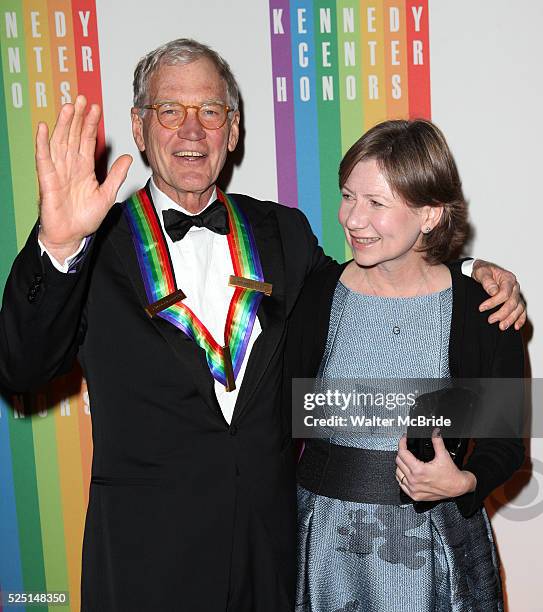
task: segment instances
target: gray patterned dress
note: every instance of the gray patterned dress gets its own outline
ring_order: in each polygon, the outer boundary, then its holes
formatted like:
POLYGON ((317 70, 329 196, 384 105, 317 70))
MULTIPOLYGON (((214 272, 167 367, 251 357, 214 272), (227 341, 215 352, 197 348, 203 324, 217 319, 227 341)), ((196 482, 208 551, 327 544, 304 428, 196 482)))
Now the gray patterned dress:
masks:
MULTIPOLYGON (((381 505, 344 501, 315 494, 298 486, 298 578, 296 611, 301 612, 480 612, 503 611, 498 562, 489 521, 484 509, 467 519, 462 516, 454 502, 443 502, 426 512, 416 513, 412 505, 381 505)), ((334 294, 329 331, 320 374, 324 379, 353 378, 449 378, 448 349, 452 309, 452 289, 414 298, 387 298, 363 295, 349 290, 339 281, 334 294)), ((398 437, 372 435, 357 437, 333 430, 328 441, 337 445, 397 452, 398 437)))

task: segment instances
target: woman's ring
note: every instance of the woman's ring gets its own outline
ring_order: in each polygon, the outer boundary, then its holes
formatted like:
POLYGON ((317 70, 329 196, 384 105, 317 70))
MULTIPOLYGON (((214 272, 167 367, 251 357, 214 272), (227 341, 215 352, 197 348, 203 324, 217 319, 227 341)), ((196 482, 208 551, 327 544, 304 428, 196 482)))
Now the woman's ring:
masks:
POLYGON ((400 482, 400 484, 404 485, 403 484, 404 480, 406 477, 406 475, 404 474, 401 479, 400 482))

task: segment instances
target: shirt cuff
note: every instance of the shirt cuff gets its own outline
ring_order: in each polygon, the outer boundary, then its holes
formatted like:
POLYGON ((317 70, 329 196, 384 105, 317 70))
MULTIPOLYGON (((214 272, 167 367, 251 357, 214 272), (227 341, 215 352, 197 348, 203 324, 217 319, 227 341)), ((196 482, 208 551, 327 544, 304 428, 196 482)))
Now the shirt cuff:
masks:
POLYGON ((462 274, 471 278, 472 277, 473 267, 475 259, 473 258, 469 258, 462 262, 461 266, 461 270, 462 274))
POLYGON ((52 264, 59 272, 66 273, 73 273, 77 271, 76 267, 79 262, 84 256, 87 244, 90 242, 90 237, 86 237, 81 242, 78 248, 71 256, 67 257, 63 263, 61 263, 53 256, 51 254, 43 244, 41 240, 38 237, 38 242, 41 252, 41 257, 45 253, 47 254, 52 264))

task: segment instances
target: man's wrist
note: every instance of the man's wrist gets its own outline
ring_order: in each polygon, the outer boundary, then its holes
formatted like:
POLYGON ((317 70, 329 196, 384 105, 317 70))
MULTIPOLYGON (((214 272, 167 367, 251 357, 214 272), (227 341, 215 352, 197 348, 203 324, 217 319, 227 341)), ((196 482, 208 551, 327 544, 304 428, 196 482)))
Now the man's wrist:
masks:
POLYGON ((79 263, 85 255, 88 245, 90 241, 90 237, 84 238, 75 249, 70 248, 70 253, 65 256, 64 253, 56 253, 51 252, 38 235, 38 244, 42 255, 46 254, 54 268, 63 273, 72 273, 77 271, 77 267, 79 263))
POLYGON ((65 244, 57 245, 59 244, 50 244, 40 231, 37 238, 42 251, 46 251, 49 256, 54 258, 58 262, 60 266, 64 266, 67 259, 72 257, 78 253, 81 249, 85 239, 85 237, 80 238, 65 244))

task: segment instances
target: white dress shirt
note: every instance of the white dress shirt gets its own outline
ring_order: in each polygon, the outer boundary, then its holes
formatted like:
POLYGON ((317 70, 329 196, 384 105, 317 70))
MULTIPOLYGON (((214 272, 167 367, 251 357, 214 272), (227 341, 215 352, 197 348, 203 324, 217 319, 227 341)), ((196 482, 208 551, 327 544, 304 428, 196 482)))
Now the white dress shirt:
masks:
MULTIPOLYGON (((151 178, 150 191, 166 240, 173 266, 178 289, 182 289, 187 297, 183 301, 208 329, 213 337, 220 345, 224 346, 224 330, 226 318, 234 288, 228 285, 229 276, 234 273, 226 235, 217 234, 206 228, 198 227, 191 227, 183 239, 174 243, 165 232, 162 211, 169 209, 174 209, 189 215, 195 214, 184 209, 159 190, 151 178)), ((228 393, 222 384, 215 380, 215 392, 225 420, 231 422, 234 407, 252 347, 261 330, 260 323, 256 317, 246 353, 236 380, 236 389, 228 393)), ((204 210, 217 198, 215 189, 204 210)))

